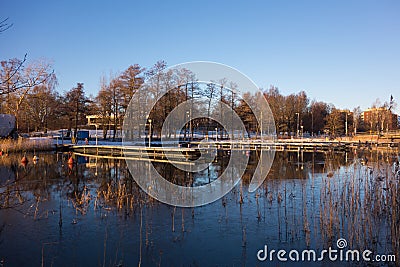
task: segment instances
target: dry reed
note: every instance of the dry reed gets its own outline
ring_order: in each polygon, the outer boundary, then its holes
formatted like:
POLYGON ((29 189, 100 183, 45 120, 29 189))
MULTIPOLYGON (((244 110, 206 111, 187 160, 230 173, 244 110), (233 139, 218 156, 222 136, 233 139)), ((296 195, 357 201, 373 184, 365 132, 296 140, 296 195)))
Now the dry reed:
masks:
POLYGON ((8 139, 0 140, 0 150, 4 152, 3 153, 7 154, 9 153, 35 151, 49 151, 54 150, 53 140, 48 138, 44 139, 28 139, 20 138, 16 140, 8 139))

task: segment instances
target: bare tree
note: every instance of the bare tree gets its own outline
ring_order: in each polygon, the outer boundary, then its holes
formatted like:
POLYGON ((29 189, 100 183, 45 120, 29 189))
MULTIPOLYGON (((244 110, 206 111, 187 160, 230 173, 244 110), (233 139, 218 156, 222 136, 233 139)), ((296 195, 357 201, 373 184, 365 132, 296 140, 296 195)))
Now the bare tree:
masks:
POLYGON ((356 135, 357 134, 357 130, 360 126, 362 120, 361 119, 361 114, 362 112, 360 106, 359 106, 353 109, 353 123, 354 135, 356 135))
MULTIPOLYGON (((149 95, 153 100, 158 99, 164 94, 166 89, 165 84, 166 80, 165 75, 166 75, 165 70, 168 64, 164 61, 157 61, 146 73, 147 79, 147 83, 149 86, 148 91, 149 95)), ((152 122, 149 126, 149 136, 152 137, 153 135, 153 128, 159 128, 160 130, 163 122, 162 118, 164 117, 164 107, 160 104, 156 104, 153 108, 151 115, 148 119, 152 119, 152 122), (150 126, 151 125, 151 129, 150 126)))
POLYGON ((87 107, 87 98, 84 91, 83 83, 77 83, 77 86, 68 91, 65 96, 65 103, 69 108, 70 112, 69 113, 70 120, 74 121, 74 136, 76 139, 77 135, 78 127, 79 125, 84 123, 85 119, 85 114, 87 107))
MULTIPOLYGON (((107 82, 105 77, 102 78, 101 83, 101 88, 95 100, 97 103, 96 114, 101 115, 104 139, 107 135, 107 127, 111 125, 113 130, 112 137, 114 141, 118 130, 122 125, 123 118, 126 114, 128 107, 133 95, 140 92, 139 89, 144 82, 144 69, 137 64, 135 64, 128 67, 125 71, 118 75, 110 75, 110 82, 107 82)), ((140 119, 136 116, 139 112, 135 111, 140 110, 142 103, 140 102, 141 98, 139 96, 135 109, 130 113, 134 113, 135 119, 140 119)), ((132 137, 131 135, 133 131, 130 132, 130 137, 132 137)), ((133 116, 133 114, 129 114, 129 116, 133 116)))
MULTIPOLYGON (((248 92, 243 94, 243 98, 239 100, 239 104, 235 110, 238 115, 244 124, 247 131, 247 137, 251 138, 250 137, 250 133, 257 130, 258 129, 258 125, 257 120, 250 106, 255 106, 255 102, 254 100, 255 96, 251 95, 252 94, 248 92)), ((244 137, 244 132, 243 134, 243 139, 244 137)))
POLYGON ((334 107, 333 106, 330 113, 326 118, 326 124, 325 128, 329 131, 330 135, 334 137, 343 130, 343 122, 342 118, 341 113, 339 110, 334 107))
POLYGON ((23 77, 23 66, 26 60, 26 53, 23 60, 18 59, 14 58, 7 61, 1 61, 0 80, 0 95, 5 95, 26 87, 26 83, 23 77))
POLYGON ((115 78, 111 80, 109 87, 111 93, 112 101, 111 100, 112 105, 113 121, 112 125, 113 129, 113 133, 112 137, 114 141, 115 140, 117 131, 120 124, 120 116, 122 100, 121 85, 120 80, 117 79, 119 78, 115 78))
POLYGON ((108 128, 110 124, 111 120, 112 108, 112 93, 108 85, 107 86, 106 78, 102 76, 101 83, 101 87, 99 92, 95 99, 95 100, 97 104, 97 110, 96 114, 100 116, 101 118, 101 122, 103 134, 103 138, 107 138, 108 128))
POLYGON ((207 116, 208 120, 207 129, 207 136, 210 129, 210 118, 211 114, 212 102, 213 99, 216 94, 217 88, 215 83, 211 82, 207 84, 203 92, 204 96, 208 97, 207 98, 207 116))
POLYGON ((38 85, 45 83, 46 81, 54 76, 54 70, 51 69, 52 65, 44 60, 38 60, 31 63, 25 68, 24 66, 26 59, 26 53, 23 60, 17 59, 11 59, 7 61, 1 61, 0 78, 0 95, 6 95, 20 90, 24 91, 38 85))
POLYGON ((326 121, 326 117, 329 115, 330 109, 329 105, 327 103, 320 101, 312 101, 310 105, 310 114, 309 118, 310 120, 308 124, 309 128, 308 128, 310 132, 315 133, 319 133, 323 132, 325 125, 326 121))
POLYGON ((18 121, 21 109, 27 96, 32 88, 39 85, 47 84, 52 86, 57 83, 57 80, 53 70, 51 70, 51 64, 48 62, 43 60, 39 61, 35 61, 31 63, 25 68, 20 67, 23 61, 17 60, 11 60, 7 62, 5 62, 2 69, 7 81, 4 85, 3 90, 0 91, 6 92, 3 110, 5 109, 7 113, 14 114, 16 118, 16 126, 18 130, 19 125, 18 121))
POLYGON ((285 114, 285 110, 284 106, 285 98, 283 95, 281 95, 278 88, 272 85, 271 85, 269 90, 265 92, 264 91, 264 96, 269 104, 275 120, 276 127, 278 134, 281 132, 290 132, 288 122, 289 120, 287 114, 285 114))
MULTIPOLYGON (((194 73, 187 69, 183 68, 178 70, 176 74, 177 92, 178 96, 184 96, 177 100, 180 102, 191 100, 190 108, 186 111, 189 115, 190 122, 189 123, 189 130, 192 140, 194 135, 193 126, 194 122, 192 120, 192 115, 195 111, 195 110, 199 108, 200 103, 194 104, 197 100, 201 98, 202 92, 197 81, 196 77, 194 73)), ((183 137, 186 138, 186 130, 183 137)))
POLYGON ((134 94, 135 94, 143 83, 144 82, 144 78, 142 75, 145 69, 139 66, 141 65, 135 64, 130 66, 119 76, 119 79, 121 83, 121 89, 123 96, 123 101, 122 105, 125 110, 129 103, 129 102, 134 94))
POLYGON ((54 128, 53 124, 51 123, 58 114, 56 114, 57 106, 57 95, 55 91, 56 80, 45 83, 41 85, 35 86, 27 96, 25 101, 26 105, 20 110, 22 111, 20 115, 25 114, 25 128, 29 133, 29 130, 33 128, 35 131, 42 130, 46 133, 49 128, 54 128))

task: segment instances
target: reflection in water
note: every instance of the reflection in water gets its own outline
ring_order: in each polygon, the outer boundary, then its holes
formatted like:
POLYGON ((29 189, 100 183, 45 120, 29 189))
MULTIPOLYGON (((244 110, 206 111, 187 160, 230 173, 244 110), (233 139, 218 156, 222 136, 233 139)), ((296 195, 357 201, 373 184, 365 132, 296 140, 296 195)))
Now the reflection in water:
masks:
MULTIPOLYGON (((21 155, 12 155, 0 158, 0 261, 6 266, 37 265, 72 266, 99 265, 103 266, 164 265, 251 265, 257 265, 256 252, 266 244, 272 249, 321 249, 333 246, 339 237, 346 238, 351 249, 368 249, 381 254, 399 253, 400 228, 399 179, 396 168, 398 153, 361 151, 357 153, 301 153, 277 152, 270 173, 261 187, 253 193, 248 193, 248 186, 260 156, 260 151, 252 151, 249 155, 249 164, 241 183, 222 199, 206 206, 195 208, 175 208, 158 202, 140 190, 129 173, 125 161, 99 158, 76 157, 74 165, 68 164, 69 154, 43 154, 35 164, 31 159, 33 155, 27 155, 29 162, 25 166, 20 163, 21 155)), ((159 173, 174 183, 196 186, 212 182, 223 172, 229 160, 229 154, 220 152, 217 160, 208 168, 198 173, 180 171, 168 164, 153 163, 159 173)))

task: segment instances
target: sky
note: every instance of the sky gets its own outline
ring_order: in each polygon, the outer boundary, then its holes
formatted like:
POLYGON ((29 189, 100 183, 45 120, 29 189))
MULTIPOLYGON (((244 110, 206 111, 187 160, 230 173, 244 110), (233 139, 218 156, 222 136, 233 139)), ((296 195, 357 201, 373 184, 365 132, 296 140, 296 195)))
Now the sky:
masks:
POLYGON ((100 76, 117 74, 133 64, 150 67, 159 60, 165 60, 169 66, 190 61, 211 61, 226 64, 235 68, 251 78, 259 87, 267 89, 272 85, 278 87, 281 93, 286 95, 304 90, 309 98, 334 104, 338 108, 370 107, 378 97, 382 102, 389 101, 391 94, 400 105, 400 1, 373 0, 355 1, 330 0, 326 1, 217 1, 213 0, 191 1, 74 1, 34 1, 0 0, 0 20, 8 17, 13 26, 0 35, 0 60, 22 58, 26 52, 29 60, 44 58, 51 61, 59 82, 57 90, 63 92, 75 86, 77 82, 83 82, 87 94, 96 95, 100 87, 100 76))

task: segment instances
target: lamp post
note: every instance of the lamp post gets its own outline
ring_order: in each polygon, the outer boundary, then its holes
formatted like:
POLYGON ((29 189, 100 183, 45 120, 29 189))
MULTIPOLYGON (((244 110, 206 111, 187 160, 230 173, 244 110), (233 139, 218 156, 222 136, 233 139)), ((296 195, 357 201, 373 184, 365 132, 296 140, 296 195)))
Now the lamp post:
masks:
POLYGON ((299 113, 298 112, 294 113, 297 115, 297 127, 296 136, 299 137, 299 113))
POLYGON ((261 110, 260 118, 261 122, 259 123, 261 124, 260 127, 261 125, 260 130, 260 138, 262 142, 263 138, 263 115, 261 110))
MULTIPOLYGON (((186 132, 187 136, 187 140, 190 140, 190 137, 189 137, 191 129, 190 130, 190 125, 189 127, 189 131, 187 131, 187 127, 186 125, 186 130, 187 134, 186 132)), ((187 116, 188 120, 189 122, 190 120, 190 115, 189 111, 186 111, 187 116)))
MULTIPOLYGON (((351 115, 351 112, 347 111, 346 110, 345 119, 345 134, 347 138, 348 135, 348 115, 351 115)), ((353 122, 354 124, 354 119, 353 122)))
POLYGON ((311 111, 312 119, 312 127, 311 125, 312 133, 312 138, 314 135, 314 124, 313 115, 313 111, 311 111))
POLYGON ((216 143, 218 140, 218 128, 217 127, 215 128, 216 134, 216 143))
POLYGON ((190 109, 189 116, 189 126, 190 136, 190 140, 194 139, 193 138, 193 127, 192 123, 191 116, 192 111, 190 109))
POLYGON ((148 146, 150 149, 151 145, 151 129, 152 123, 151 125, 152 121, 151 119, 148 119, 149 125, 149 141, 148 146))
POLYGON ((96 147, 98 144, 98 126, 99 125, 95 124, 96 131, 95 135, 96 139, 96 147))

